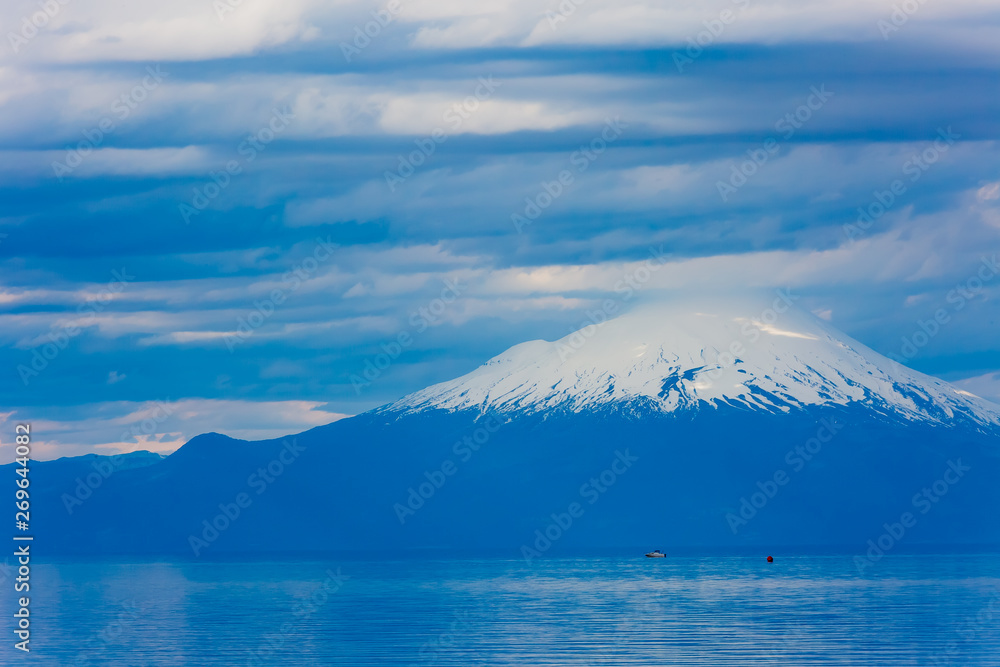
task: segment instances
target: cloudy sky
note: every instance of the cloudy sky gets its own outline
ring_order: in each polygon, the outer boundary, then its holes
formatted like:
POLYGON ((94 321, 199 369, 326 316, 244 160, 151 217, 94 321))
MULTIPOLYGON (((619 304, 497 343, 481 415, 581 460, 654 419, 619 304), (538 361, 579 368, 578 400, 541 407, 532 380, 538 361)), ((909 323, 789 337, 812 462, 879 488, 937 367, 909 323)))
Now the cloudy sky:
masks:
POLYGON ((656 247, 670 258, 644 289, 652 295, 787 287, 810 310, 881 353, 899 355, 920 325, 944 308, 949 320, 909 356, 909 365, 1000 401, 1000 277, 990 268, 1000 247, 1000 41, 1000 2, 749 0, 685 2, 395 0, 380 3, 314 0, 10 1, 0 7, 0 272, 1 429, 32 422, 37 458, 141 449, 170 452, 201 431, 253 438, 284 435, 363 411, 469 370, 514 343, 568 334, 656 247))

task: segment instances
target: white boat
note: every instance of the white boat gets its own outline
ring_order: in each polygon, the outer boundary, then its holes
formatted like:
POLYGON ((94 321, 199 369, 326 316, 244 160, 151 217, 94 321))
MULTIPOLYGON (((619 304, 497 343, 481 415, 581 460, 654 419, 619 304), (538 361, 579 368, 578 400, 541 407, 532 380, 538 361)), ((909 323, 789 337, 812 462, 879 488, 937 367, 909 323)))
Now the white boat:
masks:
POLYGON ((665 554, 658 549, 644 555, 648 558, 664 558, 665 554))

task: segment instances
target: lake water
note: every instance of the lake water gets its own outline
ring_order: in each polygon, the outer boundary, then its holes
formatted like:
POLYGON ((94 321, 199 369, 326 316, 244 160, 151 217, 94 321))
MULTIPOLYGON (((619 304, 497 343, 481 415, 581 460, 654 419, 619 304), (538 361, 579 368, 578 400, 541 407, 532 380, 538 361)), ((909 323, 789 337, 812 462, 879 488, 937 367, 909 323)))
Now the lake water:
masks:
MULTIPOLYGON (((1000 557, 993 555, 888 556, 859 576, 850 556, 780 556, 770 565, 762 557, 572 558, 535 560, 473 559, 385 561, 357 560, 244 562, 38 563, 32 568, 32 653, 13 651, 8 619, 0 654, 3 664, 86 665, 252 665, 256 664, 397 665, 936 665, 1000 665, 1000 557)), ((11 619, 10 578, 2 599, 4 618, 11 619)))

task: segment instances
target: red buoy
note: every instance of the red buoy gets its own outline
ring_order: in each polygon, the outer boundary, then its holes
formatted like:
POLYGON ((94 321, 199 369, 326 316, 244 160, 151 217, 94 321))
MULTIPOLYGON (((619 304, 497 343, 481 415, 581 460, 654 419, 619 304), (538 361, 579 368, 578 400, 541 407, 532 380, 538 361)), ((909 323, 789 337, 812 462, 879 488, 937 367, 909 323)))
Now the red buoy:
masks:
POLYGON ((768 556, 766 561, 770 563, 773 562, 773 558, 772 556, 768 556))

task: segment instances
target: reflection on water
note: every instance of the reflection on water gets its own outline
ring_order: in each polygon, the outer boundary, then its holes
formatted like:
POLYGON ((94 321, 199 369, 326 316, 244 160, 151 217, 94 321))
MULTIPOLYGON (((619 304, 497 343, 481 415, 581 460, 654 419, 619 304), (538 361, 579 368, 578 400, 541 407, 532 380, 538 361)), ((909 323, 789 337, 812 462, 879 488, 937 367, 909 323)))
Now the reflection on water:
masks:
MULTIPOLYGON (((32 571, 32 652, 28 659, 13 650, 9 632, 0 651, 3 664, 90 665, 253 665, 257 664, 430 665, 996 665, 1000 664, 1000 557, 986 555, 888 556, 861 579, 848 556, 782 556, 769 565, 760 558, 613 558, 547 559, 529 564, 516 560, 310 561, 235 563, 79 563, 37 564, 32 571)), ((3 595, 4 618, 11 618, 11 595, 3 595)))

